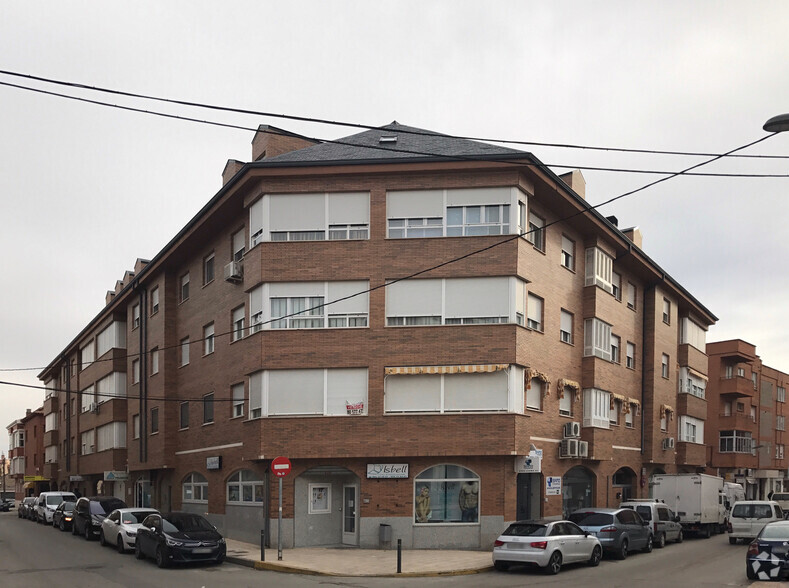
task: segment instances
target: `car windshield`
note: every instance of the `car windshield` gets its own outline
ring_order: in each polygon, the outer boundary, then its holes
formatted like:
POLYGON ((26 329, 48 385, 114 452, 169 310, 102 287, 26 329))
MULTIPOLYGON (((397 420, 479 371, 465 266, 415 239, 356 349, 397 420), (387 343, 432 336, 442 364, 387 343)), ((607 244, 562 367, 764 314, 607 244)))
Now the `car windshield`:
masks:
POLYGON ((60 510, 73 510, 75 505, 75 502, 63 502, 59 507, 60 510))
POLYGON ((122 523, 127 524, 134 524, 141 523, 148 515, 153 514, 149 511, 138 511, 136 512, 126 512, 121 515, 122 519, 122 523))
POLYGON ((772 496, 772 500, 777 501, 789 501, 789 493, 774 493, 772 496))
POLYGON ((732 512, 732 517, 743 518, 769 518, 773 515, 771 506, 768 504, 736 504, 732 512))
POLYGON ((118 499, 106 499, 97 501, 93 500, 90 501, 90 510, 91 514, 101 515, 105 515, 115 509, 119 508, 123 508, 126 506, 124 502, 118 499))
POLYGON ((651 507, 647 506, 637 506, 635 510, 643 519, 648 521, 651 520, 651 507))
POLYGON ((583 512, 576 512, 569 515, 569 520, 581 526, 601 526, 608 525, 613 523, 613 515, 609 513, 583 512))
POLYGON ((535 523, 513 523, 504 531, 503 535, 510 536, 545 536, 546 532, 546 525, 535 523))
POLYGON ((768 524, 763 529, 759 537, 760 539, 769 540, 774 540, 789 541, 789 526, 785 525, 774 525, 768 524))
POLYGON ((47 505, 59 505, 64 499, 65 498, 61 495, 51 495, 46 497, 46 501, 47 505))
POLYGON ((167 519, 163 519, 163 523, 164 531, 168 532, 173 532, 177 531, 184 532, 203 531, 214 530, 214 527, 205 519, 198 515, 185 514, 185 515, 172 516, 167 519))

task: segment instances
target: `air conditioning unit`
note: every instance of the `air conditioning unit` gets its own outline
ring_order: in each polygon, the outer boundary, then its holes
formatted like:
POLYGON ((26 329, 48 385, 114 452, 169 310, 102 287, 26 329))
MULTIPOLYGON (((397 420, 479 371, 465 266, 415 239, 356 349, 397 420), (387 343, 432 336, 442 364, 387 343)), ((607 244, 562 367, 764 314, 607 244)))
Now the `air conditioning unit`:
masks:
POLYGON ((233 261, 224 266, 224 280, 232 282, 239 282, 242 280, 243 272, 243 267, 240 261, 233 261))
POLYGON ((587 441, 578 441, 578 457, 585 459, 589 457, 589 445, 587 441))
POLYGON ((662 446, 663 450, 674 449, 675 447, 675 439, 672 437, 667 438, 663 439, 662 446))
POLYGON ((576 438, 580 437, 581 431, 581 427, 579 422, 570 422, 563 425, 563 438, 568 439, 576 438))
POLYGON ((574 458, 578 457, 579 451, 579 441, 575 439, 563 439, 560 443, 560 458, 574 458))
POLYGON ((89 408, 90 411, 94 413, 98 414, 99 410, 98 405, 97 403, 90 403, 89 408))

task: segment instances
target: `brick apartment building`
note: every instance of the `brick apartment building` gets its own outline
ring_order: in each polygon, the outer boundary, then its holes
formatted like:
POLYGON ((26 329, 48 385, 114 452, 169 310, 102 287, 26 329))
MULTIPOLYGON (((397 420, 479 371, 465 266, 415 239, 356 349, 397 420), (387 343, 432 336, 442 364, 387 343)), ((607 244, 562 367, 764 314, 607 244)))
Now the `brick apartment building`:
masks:
POLYGON ((294 469, 284 480, 284 546, 339 544, 378 546, 380 529, 389 529, 407 548, 488 547, 507 522, 519 518, 560 515, 583 505, 613 506, 628 496, 646 496, 652 473, 695 472, 709 464, 703 438, 708 402, 692 388, 707 385, 705 335, 717 318, 643 252, 638 228, 623 231, 584 202, 584 179, 578 171, 558 177, 529 153, 448 137, 396 124, 321 144, 263 125, 254 136, 252 163, 228 162, 221 189, 152 261, 139 261, 107 296, 107 304, 39 375, 49 389, 45 405, 47 470, 54 487, 122 496, 128 503, 205 513, 227 536, 257 542, 261 528, 276 542, 277 486, 269 468, 274 456, 288 456, 294 469))
POLYGON ((756 346, 741 340, 728 340, 708 344, 709 370, 708 402, 710 407, 708 418, 710 425, 707 430, 706 441, 712 452, 710 464, 714 472, 730 481, 741 483, 746 491, 746 498, 765 500, 770 492, 784 491, 788 461, 785 454, 786 436, 786 389, 789 384, 789 375, 764 365, 756 352, 756 346))
POLYGON ((6 490, 13 490, 17 502, 26 496, 36 495, 42 491, 48 490, 51 478, 45 470, 44 441, 44 416, 41 408, 34 410, 27 409, 25 416, 12 422, 7 427, 9 437, 8 478, 14 486, 6 490))

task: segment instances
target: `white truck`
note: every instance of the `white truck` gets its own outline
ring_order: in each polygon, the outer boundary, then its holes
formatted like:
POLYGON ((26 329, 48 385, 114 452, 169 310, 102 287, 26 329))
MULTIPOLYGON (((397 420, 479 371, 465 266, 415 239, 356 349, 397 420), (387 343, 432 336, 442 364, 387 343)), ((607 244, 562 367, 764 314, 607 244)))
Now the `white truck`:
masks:
POLYGON ((727 524, 727 511, 725 503, 724 480, 719 477, 702 474, 659 474, 652 476, 652 497, 663 501, 676 513, 685 533, 693 533, 705 538, 716 533, 725 532, 727 524))

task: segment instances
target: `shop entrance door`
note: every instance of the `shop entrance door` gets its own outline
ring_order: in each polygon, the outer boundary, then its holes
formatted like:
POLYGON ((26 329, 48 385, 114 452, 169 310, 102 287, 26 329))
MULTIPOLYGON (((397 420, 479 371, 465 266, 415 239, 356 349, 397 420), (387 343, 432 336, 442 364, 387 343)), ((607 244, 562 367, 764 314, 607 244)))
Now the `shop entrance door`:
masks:
POLYGON ((354 485, 343 485, 343 499, 342 518, 343 522, 342 543, 345 545, 358 545, 357 518, 357 512, 358 488, 354 485))
POLYGON ((528 520, 532 518, 531 513, 531 487, 530 483, 532 474, 521 473, 517 475, 517 502, 516 504, 517 516, 516 520, 528 520))

